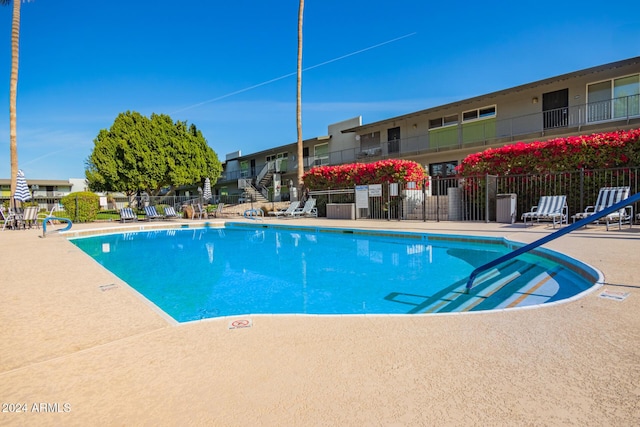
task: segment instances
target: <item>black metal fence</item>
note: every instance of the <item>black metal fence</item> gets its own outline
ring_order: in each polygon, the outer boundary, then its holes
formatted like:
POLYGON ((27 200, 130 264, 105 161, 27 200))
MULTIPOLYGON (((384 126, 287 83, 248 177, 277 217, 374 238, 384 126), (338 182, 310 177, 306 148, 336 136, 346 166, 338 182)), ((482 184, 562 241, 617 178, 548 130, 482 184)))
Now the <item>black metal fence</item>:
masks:
MULTIPOLYGON (((331 211, 326 209, 329 204, 351 204, 368 207, 355 209, 356 218, 383 219, 391 220, 478 221, 490 222, 498 219, 497 204, 502 195, 510 195, 515 201, 515 218, 519 219, 522 213, 531 211, 532 207, 537 205, 541 196, 556 195, 566 195, 569 209, 569 217, 583 211, 596 202, 600 187, 630 187, 630 195, 640 192, 640 167, 597 170, 580 170, 565 172, 557 172, 534 175, 484 176, 457 178, 445 178, 433 177, 423 183, 397 184, 382 183, 373 194, 368 192, 366 201, 357 201, 357 188, 316 191, 310 193, 317 201, 318 215, 331 217, 331 211)), ((640 213, 640 206, 636 205, 633 212, 640 213)))
POLYGON ((460 220, 459 215, 453 218, 450 212, 450 199, 456 196, 440 195, 432 195, 427 181, 419 183, 383 183, 376 187, 343 189, 316 191, 311 191, 310 195, 316 199, 319 217, 350 219, 349 213, 346 217, 340 216, 333 216, 331 206, 345 204, 353 205, 353 213, 356 219, 363 218, 371 219, 402 220, 460 220), (366 193, 361 196, 360 191, 366 193))
MULTIPOLYGON (((175 207, 176 211, 180 211, 183 206, 197 203, 206 204, 202 198, 197 196, 130 196, 102 196, 100 199, 100 208, 103 210, 111 210, 116 211, 124 207, 132 207, 138 209, 142 209, 146 206, 155 206, 162 205, 175 207)), ((64 210, 61 204, 62 196, 52 197, 35 196, 25 203, 28 205, 38 205, 41 211, 51 212, 52 209, 59 210, 64 210)), ((221 202, 228 204, 233 204, 242 203, 241 196, 237 195, 225 195, 216 197, 216 203, 221 202)), ((9 207, 9 198, 0 198, 0 203, 9 207)), ((210 199, 209 203, 214 203, 210 199)))
MULTIPOLYGON (((434 177, 422 183, 395 184, 383 183, 376 187, 364 189, 365 196, 355 188, 315 191, 310 193, 316 200, 319 217, 332 217, 331 205, 353 205, 354 218, 435 221, 478 221, 489 222, 498 220, 497 204, 502 195, 511 195, 515 201, 515 218, 519 220, 520 216, 537 204, 541 196, 556 195, 566 195, 569 209, 569 217, 594 204, 601 187, 630 187, 630 194, 640 193, 640 171, 640 167, 596 170, 580 170, 533 175, 483 176, 459 178, 444 178, 434 177)), ((145 206, 173 206, 179 213, 185 205, 204 202, 199 198, 182 196, 134 197, 109 197, 101 198, 100 205, 102 211, 115 211, 128 206, 141 209, 145 206)), ((42 211, 50 212, 54 206, 60 208, 60 198, 36 197, 30 204, 35 201, 42 211)), ((230 204, 239 203, 238 196, 221 196, 219 202, 230 204)), ((632 210, 640 214, 640 204, 636 203, 632 210)), ((349 209, 346 220, 351 217, 349 209)))
MULTIPOLYGON (((496 213, 495 208, 498 195, 503 194, 512 194, 516 196, 517 218, 524 212, 529 212, 538 202, 541 196, 550 195, 567 195, 569 218, 579 212, 584 212, 585 208, 592 205, 596 202, 600 188, 607 187, 630 187, 630 194, 634 194, 640 191, 640 167, 596 170, 587 170, 583 169, 574 171, 548 173, 536 175, 487 176, 468 178, 459 181, 457 185, 460 189, 466 209, 462 212, 465 219, 474 220, 492 221, 496 219, 496 213)), ((634 212, 638 212, 639 206, 634 206, 634 212)))

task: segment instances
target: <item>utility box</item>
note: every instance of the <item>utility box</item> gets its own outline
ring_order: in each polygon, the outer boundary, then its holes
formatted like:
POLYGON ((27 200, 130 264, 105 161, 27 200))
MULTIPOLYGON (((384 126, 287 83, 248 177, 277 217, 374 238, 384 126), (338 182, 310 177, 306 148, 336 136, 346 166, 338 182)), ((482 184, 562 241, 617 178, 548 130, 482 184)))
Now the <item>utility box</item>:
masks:
POLYGON ((516 204, 517 200, 517 194, 496 194, 496 221, 499 223, 506 223, 513 224, 516 220, 517 212, 517 208, 516 204))
POLYGON ((326 205, 326 215, 327 219, 347 219, 356 220, 356 213, 355 204, 351 203, 345 204, 330 204, 332 203, 326 205))

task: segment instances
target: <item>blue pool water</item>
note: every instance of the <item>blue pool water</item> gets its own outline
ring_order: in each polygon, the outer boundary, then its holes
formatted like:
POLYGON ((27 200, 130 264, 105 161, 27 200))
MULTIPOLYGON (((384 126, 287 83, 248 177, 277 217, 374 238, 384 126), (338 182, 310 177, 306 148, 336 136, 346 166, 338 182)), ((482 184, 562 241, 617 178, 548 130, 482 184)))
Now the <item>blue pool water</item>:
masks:
POLYGON ((589 267, 567 257, 544 250, 521 256, 479 276, 469 294, 464 293, 464 285, 473 269, 513 249, 501 239, 336 229, 227 224, 226 228, 194 228, 147 231, 76 238, 71 241, 177 321, 181 322, 224 316, 267 313, 274 314, 408 314, 471 311, 511 308, 554 302, 575 296, 592 287, 599 274, 589 267))

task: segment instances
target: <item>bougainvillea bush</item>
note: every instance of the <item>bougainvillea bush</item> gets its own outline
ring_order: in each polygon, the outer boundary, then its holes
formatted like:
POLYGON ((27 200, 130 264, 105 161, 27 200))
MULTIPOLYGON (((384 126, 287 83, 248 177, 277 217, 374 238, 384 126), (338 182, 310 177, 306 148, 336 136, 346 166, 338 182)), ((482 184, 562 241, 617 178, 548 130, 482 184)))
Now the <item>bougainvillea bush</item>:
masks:
POLYGON ((491 148, 479 153, 467 156, 457 168, 457 172, 464 177, 488 174, 495 175, 511 175, 534 174, 582 169, 601 169, 636 166, 640 165, 640 129, 629 130, 578 136, 572 136, 528 143, 520 142, 497 148, 491 148))
POLYGON ((321 166, 310 169, 303 177, 304 186, 312 190, 336 189, 352 187, 356 185, 362 185, 377 184, 386 182, 399 183, 416 182, 419 187, 426 176, 423 168, 420 164, 413 161, 396 159, 389 159, 371 163, 357 163, 332 166, 321 166))

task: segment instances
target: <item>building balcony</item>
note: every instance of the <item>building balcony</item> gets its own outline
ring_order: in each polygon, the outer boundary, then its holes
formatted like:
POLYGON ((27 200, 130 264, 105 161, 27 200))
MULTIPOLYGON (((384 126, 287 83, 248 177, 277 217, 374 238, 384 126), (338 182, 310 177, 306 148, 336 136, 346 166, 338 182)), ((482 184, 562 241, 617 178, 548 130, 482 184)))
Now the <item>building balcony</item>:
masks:
MULTIPOLYGON (((372 144, 369 142, 368 146, 329 152, 321 156, 311 156, 303 158, 305 170, 322 165, 334 165, 357 162, 370 162, 386 158, 408 158, 435 152, 476 148, 480 150, 485 146, 511 143, 517 141, 530 141, 558 136, 605 131, 620 128, 640 126, 640 94, 556 109, 526 115, 501 118, 482 119, 459 123, 428 130, 420 135, 372 144)), ((218 181, 233 181, 243 177, 240 170, 224 174, 218 181)), ((282 173, 297 171, 297 161, 290 160, 286 169, 282 173)), ((264 164, 257 168, 257 172, 262 170, 264 164)))

